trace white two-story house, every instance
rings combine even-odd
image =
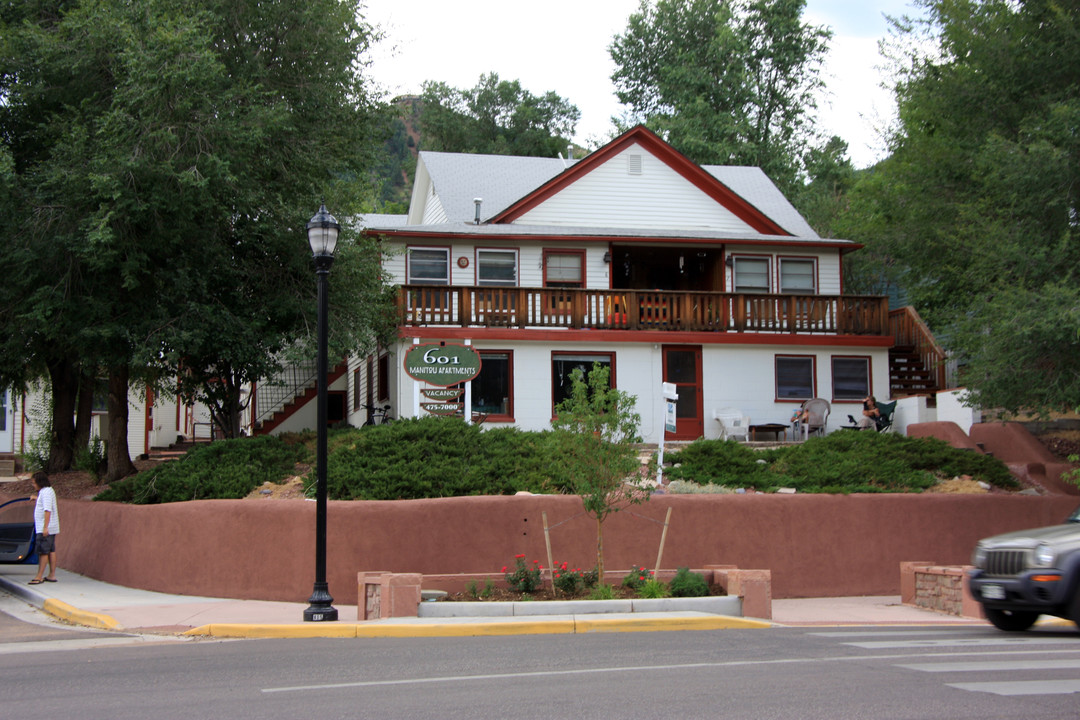
[[[843,295],[841,267],[847,254],[861,247],[849,240],[821,238],[758,168],[696,165],[644,127],[636,127],[580,160],[420,152],[408,216],[368,215],[365,232],[383,239],[387,269],[399,288],[399,341],[377,357],[352,359],[339,385],[351,424],[365,422],[365,405],[390,404],[398,418],[423,415],[423,384],[406,375],[401,361],[410,345],[444,342],[471,346],[482,358],[482,370],[469,387],[469,416],[531,430],[549,428],[555,406],[566,396],[571,370],[598,362],[610,367],[614,385],[636,396],[643,440],[656,443],[664,432],[662,383],[673,383],[678,392],[676,429],[669,441],[719,436],[718,411],[735,407],[755,423],[787,423],[800,402],[820,396],[833,405],[829,426],[844,425],[866,395],[890,396],[889,349],[894,343],[885,297]]]

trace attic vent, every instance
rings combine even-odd
[[[638,175],[642,174],[642,154],[629,154],[627,157],[627,168],[628,174],[634,175]]]

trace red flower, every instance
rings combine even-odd
[[[508,568],[506,567],[508,566],[503,566],[502,571],[504,573],[506,573]]]
[[[523,558],[526,556],[523,554],[519,554],[515,555],[515,558]]]

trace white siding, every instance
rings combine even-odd
[[[787,247],[779,248],[771,248],[759,246],[747,246],[729,245],[726,250],[728,255],[748,254],[757,257],[768,257],[770,262],[770,292],[779,293],[778,258],[817,258],[817,294],[826,295],[841,295],[841,276],[839,250],[823,249],[805,250]],[[730,267],[725,269],[725,286],[731,292],[734,288],[734,271]]]
[[[735,215],[636,143],[588,173],[520,217],[514,222],[526,225],[564,225],[594,227],[620,227],[674,229],[695,229],[706,228],[735,233],[754,233],[753,229]],[[641,156],[641,174],[631,174],[628,167],[631,156]]]
[[[719,437],[719,423],[714,419],[713,412],[728,407],[737,407],[755,423],[787,423],[798,403],[775,401],[775,355],[809,355],[815,358],[817,395],[833,403],[828,425],[830,431],[848,423],[846,417],[862,408],[858,402],[832,402],[831,357],[836,356],[866,356],[871,358],[872,387],[880,398],[888,395],[888,362],[886,349],[838,347],[809,348],[787,345],[761,346],[706,345],[702,347],[704,436],[708,438]],[[552,411],[551,362],[553,351],[583,353],[615,353],[615,372],[618,388],[637,397],[637,410],[643,419],[640,432],[645,443],[658,443],[662,429],[662,346],[650,343],[602,343],[586,345],[580,343],[479,341],[472,344],[476,349],[511,350],[513,354],[514,425],[524,430],[549,429]],[[400,417],[411,416],[415,383],[398,366],[396,370],[400,391],[393,396]]]

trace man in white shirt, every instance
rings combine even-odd
[[[55,492],[46,473],[40,471],[33,474],[32,480],[37,490],[34,515],[36,538],[36,551],[39,557],[39,569],[36,577],[29,582],[32,586],[46,582],[56,582],[56,536],[59,531],[59,519]],[[48,565],[48,576],[44,575]]]

